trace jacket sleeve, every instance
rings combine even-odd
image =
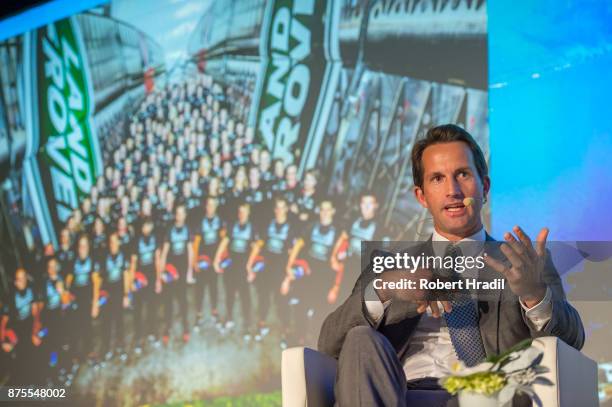
[[[549,252],[543,274],[543,279],[545,283],[551,291],[552,313],[550,320],[540,331],[533,325],[526,316],[524,310],[522,313],[523,319],[530,331],[531,337],[554,336],[560,338],[569,345],[579,350],[583,347],[585,339],[585,331],[579,314],[575,308],[568,302],[565,295],[560,277],[551,259]]]

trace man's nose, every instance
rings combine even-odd
[[[451,197],[452,196],[461,196],[462,192],[459,184],[457,180],[453,177],[449,177],[449,182],[447,182],[447,196]]]

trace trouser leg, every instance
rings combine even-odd
[[[91,314],[93,297],[92,288],[88,286],[75,289],[76,303],[77,307],[73,314],[72,323],[72,327],[78,327],[79,332],[72,332],[71,334],[74,340],[74,346],[73,351],[75,356],[79,358],[84,358],[87,354],[93,350],[92,347],[93,323]]]
[[[112,320],[113,316],[111,314],[112,300],[109,299],[107,304],[101,311],[102,322],[102,326],[101,343],[102,341],[101,350],[102,355],[111,350],[110,344],[111,340]]]
[[[287,328],[289,323],[290,317],[288,301],[290,296],[285,296],[280,293],[280,283],[276,284],[276,280],[272,285],[272,294],[273,296],[277,314],[279,321],[283,329]]]
[[[140,323],[145,325],[141,329],[141,339],[145,339],[147,335],[151,335],[158,336],[158,331],[159,305],[159,294],[156,294],[153,286],[151,287],[146,287],[142,295],[142,311],[140,311],[146,315],[141,314],[141,319]]]
[[[143,287],[137,292],[133,293],[134,338],[133,341],[137,343],[143,340],[148,334],[152,332],[151,320],[150,316],[158,311],[153,309],[155,284],[155,271],[144,267],[143,272],[147,278],[147,285]]]
[[[331,307],[327,300],[328,292],[332,285],[335,274],[325,262],[315,261],[310,260],[311,275],[301,279],[301,294],[299,307],[302,314],[306,312],[304,329],[306,342],[316,343],[322,323],[326,316],[331,311]]]
[[[243,271],[237,280],[238,287],[238,291],[243,321],[243,329],[246,331],[251,328],[251,296],[249,284],[246,279],[246,271]],[[246,269],[246,261],[243,268],[241,266],[240,270]]]
[[[59,309],[47,309],[43,310],[43,326],[48,329],[47,337],[44,342],[45,353],[49,354],[52,352],[57,352],[60,350],[62,343],[63,328],[62,323],[62,311]]]
[[[183,334],[189,333],[189,323],[187,295],[187,285],[185,281],[180,281],[177,292],[177,299],[179,303],[179,307],[180,315],[182,326]]]
[[[109,289],[109,296],[107,304],[106,303],[105,308],[100,311],[103,315],[103,341],[102,354],[111,351],[111,336],[114,335],[115,341],[115,348],[123,346],[124,335],[123,324],[123,307],[122,309],[123,293],[120,286],[119,288],[115,288]]]
[[[148,326],[149,333],[151,333],[157,338],[160,334],[160,329],[163,325],[162,313],[163,313],[162,307],[164,294],[163,291],[159,293],[154,292],[154,289],[152,289],[150,295],[147,310],[147,320],[149,321]]]
[[[335,386],[336,406],[372,407],[377,406],[406,406],[406,378],[401,364],[391,343],[380,333],[368,326],[357,326],[348,331],[338,362],[338,369]]]
[[[144,318],[145,312],[145,306],[146,302],[145,298],[145,292],[146,288],[145,288],[133,294],[133,304],[134,326],[134,338],[133,342],[137,343],[141,341],[144,335],[144,327],[145,322]]]
[[[196,278],[195,291],[195,302],[196,316],[198,319],[201,317],[203,310],[202,312],[203,305],[206,286],[206,275],[204,275],[210,271],[208,270],[203,270],[194,273]]]
[[[173,308],[174,298],[176,294],[176,282],[172,282],[165,285],[162,293],[164,305],[164,317],[165,321],[164,326],[164,335],[169,335],[172,327],[172,322],[174,310]]]
[[[55,376],[58,364],[64,360],[60,357],[60,353],[63,343],[63,335],[65,335],[65,330],[63,324],[64,317],[61,308],[55,309],[47,309],[43,310],[43,326],[48,329],[47,337],[43,341],[42,349],[43,367],[41,373],[48,377]]]
[[[260,323],[265,322],[269,311],[271,301],[272,289],[272,282],[270,276],[271,271],[267,270],[258,274],[256,278],[255,283],[257,293],[258,309],[257,307],[258,315],[258,319]]]
[[[123,291],[119,289],[116,293],[116,300],[113,305],[112,313],[111,317],[113,320],[115,340],[115,348],[123,348],[125,343],[124,315],[123,300]]]
[[[211,312],[214,316],[217,312],[218,304],[218,274],[212,270],[208,270],[204,276],[205,278],[205,288],[208,292],[211,309]]]
[[[226,270],[224,276],[225,299],[226,311],[226,320],[233,320],[233,312],[235,301],[235,297],[238,290],[237,281],[236,276],[229,274],[235,271],[233,270]]]
[[[32,316],[22,321],[14,321],[12,326],[17,336],[18,342],[14,349],[14,353],[10,371],[12,379],[10,383],[24,385],[33,383],[33,373],[36,372],[36,366],[32,365],[35,359],[33,359],[34,347],[32,343]]]
[[[286,296],[281,294],[280,288],[282,283],[286,276],[285,269],[286,261],[280,260],[273,264],[269,271],[272,272],[269,284],[272,298],[276,309],[276,313],[284,336],[288,333],[291,317],[289,301],[292,296],[291,294]]]

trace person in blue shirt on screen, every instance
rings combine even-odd
[[[202,309],[204,300],[205,291],[207,291],[212,315],[214,319],[218,319],[218,291],[219,273],[213,268],[213,262],[218,246],[227,233],[225,222],[217,213],[218,201],[216,198],[209,196],[205,202],[204,214],[199,223],[199,230],[196,239],[196,259],[195,266],[196,288],[196,320],[201,324],[203,317],[203,313]]]
[[[81,206],[82,214],[82,222],[84,230],[90,233],[95,219],[95,214],[92,207],[91,199],[87,196],[82,202]]]
[[[3,343],[3,351],[12,351],[11,377],[10,384],[30,384],[34,382],[38,359],[37,347],[41,345],[41,339],[38,335],[39,309],[38,304],[39,298],[30,283],[25,269],[19,267],[14,274],[13,288],[9,293],[9,297],[4,309],[0,326],[0,339]],[[12,349],[6,346],[12,346],[6,339],[8,335],[8,329],[12,329],[17,338],[17,342]]]
[[[271,299],[273,297],[284,337],[286,336],[289,320],[287,298],[280,293],[280,285],[285,276],[285,269],[288,259],[288,253],[296,234],[295,224],[288,219],[288,206],[285,199],[279,197],[274,200],[273,218],[262,230],[260,238],[253,244],[247,265],[247,271],[249,276],[254,282],[257,292],[258,304],[257,313],[258,319],[259,335],[265,335],[268,330],[266,321],[270,307]]]
[[[304,175],[303,187],[297,196],[294,203],[290,207],[291,212],[295,215],[300,222],[308,222],[314,219],[315,212],[319,198],[316,189],[318,176],[316,170],[308,170]]]
[[[97,216],[95,220],[91,240],[91,253],[93,258],[95,262],[99,262],[107,250],[107,241],[108,239],[106,229],[108,224],[110,224],[110,221],[106,222],[101,216]]]
[[[296,202],[300,192],[299,187],[299,180],[297,176],[297,166],[294,164],[289,164],[285,169],[285,176],[283,181],[279,184],[278,189],[279,193],[284,197],[289,205],[290,209],[293,207]],[[295,207],[293,213],[297,213],[297,207]]]
[[[259,213],[263,210],[265,205],[271,199],[271,191],[266,188],[266,186],[261,184],[261,175],[258,167],[253,166],[248,169],[248,186],[245,195],[245,199],[251,206],[253,213]]]
[[[274,174],[272,171],[272,165],[270,152],[267,149],[263,148],[260,153],[259,162],[258,167],[260,174],[261,183],[264,189],[270,193],[272,193],[272,190],[275,179]]]
[[[172,226],[175,221],[175,217],[176,201],[174,192],[168,188],[164,193],[163,199],[160,203],[158,210],[158,214],[160,221],[161,228],[164,230],[167,230],[172,227]]]
[[[107,359],[111,357],[113,353],[111,346],[111,332],[115,331],[115,346],[120,353],[123,346],[125,334],[123,316],[123,308],[127,308],[129,302],[128,298],[129,288],[129,275],[130,261],[128,256],[121,249],[119,237],[117,231],[109,235],[108,251],[102,260],[100,269],[101,285],[96,287],[97,293],[96,297],[100,298],[100,288],[104,289],[107,293],[107,297],[103,305],[104,309],[102,313],[102,354],[106,354]]]
[[[226,184],[226,187],[224,195],[226,199],[225,203],[220,212],[224,218],[229,219],[235,217],[236,212],[240,204],[245,201],[247,191],[248,181],[246,173],[246,168],[243,166],[239,166],[236,170],[230,184]]]
[[[62,307],[62,298],[64,294],[64,280],[59,272],[59,263],[56,257],[49,257],[46,261],[46,274],[42,288],[43,288],[41,317],[43,326],[49,330],[45,338],[45,351],[46,359],[53,367],[57,365],[57,360],[59,353],[66,339],[66,322],[65,313]]]
[[[350,293],[357,279],[362,268],[360,264],[361,245],[362,241],[375,241],[382,240],[384,236],[381,220],[377,218],[377,214],[379,206],[378,200],[375,194],[370,191],[366,191],[361,194],[358,216],[354,217],[347,222],[336,243],[332,257],[335,270],[340,270],[341,275],[340,290],[336,292],[337,296],[330,299],[332,303],[344,301]]]
[[[162,240],[155,228],[154,220],[149,216],[141,219],[140,223],[140,230],[133,242],[132,252],[136,255],[135,267],[136,269],[135,273],[142,273],[146,282],[144,286],[136,288],[134,284],[142,284],[137,281],[132,281],[133,296],[134,318],[134,338],[138,349],[144,345],[144,339],[146,335],[153,335],[153,340],[158,333],[155,328],[157,325],[156,319],[158,315],[160,307],[159,293],[161,292],[161,278],[160,259]]]
[[[299,232],[302,237],[296,238],[290,251],[284,279],[280,291],[285,295],[290,294],[291,300],[295,305],[295,327],[307,327],[301,331],[306,333],[308,339],[317,332],[324,316],[329,308],[328,299],[330,290],[337,290],[339,282],[331,260],[334,246],[340,232],[334,222],[335,208],[331,200],[323,200],[319,205],[319,219],[309,224],[304,230]],[[304,263],[302,275],[296,274],[296,265],[301,259]]]
[[[71,240],[70,232],[67,228],[63,228],[60,233],[60,246],[57,252],[56,257],[59,263],[59,270],[61,275],[65,279],[71,269],[76,258],[76,254],[74,250],[73,242]]]
[[[77,362],[83,359],[88,353],[92,351],[91,345],[92,341],[92,325],[93,319],[97,317],[99,312],[98,300],[95,287],[99,284],[99,265],[90,252],[90,244],[87,235],[83,234],[77,239],[77,257],[73,264],[73,268],[66,278],[67,289],[73,294],[75,298],[73,306],[74,311],[70,317],[70,325],[79,327],[79,335],[71,335],[72,341],[71,348]]]
[[[285,165],[283,158],[278,158],[273,161],[273,169],[272,176],[269,182],[271,183],[271,190],[274,195],[281,194],[284,187],[284,183]]]
[[[236,295],[239,296],[243,322],[242,327],[245,340],[251,340],[251,299],[246,267],[252,244],[257,238],[257,233],[253,224],[250,219],[250,204],[241,202],[237,210],[237,219],[228,225],[227,235],[222,240],[215,255],[214,264],[215,270],[224,275],[223,279],[225,289],[226,313],[226,327],[233,327],[233,313]],[[226,253],[228,258],[223,259]],[[226,263],[225,268],[222,263]]]
[[[173,317],[173,303],[178,302],[184,342],[188,342],[190,338],[189,332],[187,298],[185,294],[186,284],[193,282],[193,266],[194,262],[193,247],[193,235],[186,223],[187,212],[184,204],[180,203],[175,207],[175,217],[174,224],[169,227],[166,233],[161,256],[162,260],[162,273],[167,277],[161,277],[164,281],[162,290],[165,303],[165,315],[164,342],[168,343]]]

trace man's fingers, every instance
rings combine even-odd
[[[516,235],[522,243],[525,248],[526,248],[526,252],[531,259],[536,259],[534,258],[538,255],[534,249],[532,242],[530,238],[522,228],[517,225],[513,228],[513,230]]]
[[[485,263],[494,270],[504,275],[508,272],[508,268],[500,261],[496,259],[491,256],[485,256],[484,259],[485,259]]]
[[[500,247],[500,249],[505,256],[509,260],[513,267],[517,268],[521,268],[523,265],[523,261],[519,255],[507,244],[503,243]]]
[[[526,249],[521,242],[517,240],[513,234],[507,231],[504,235],[504,239],[505,239],[509,247],[521,260],[525,259],[525,261],[528,257],[526,253]]]
[[[437,301],[431,301],[429,304],[429,306],[432,312],[433,317],[435,318],[439,318],[440,316],[440,309]]]
[[[536,251],[539,257],[544,257],[546,254],[546,241],[549,233],[549,229],[545,227],[543,228],[542,228],[538,235],[536,239]]]
[[[428,301],[419,301],[421,300],[417,301],[417,312],[421,314],[427,311]]]
[[[441,314],[440,304],[436,301],[429,301],[420,300],[416,301],[417,307],[417,312],[421,314],[426,312],[429,307],[431,310],[433,318],[440,318]],[[452,311],[452,304],[448,301],[440,301],[444,311],[448,313]]]

